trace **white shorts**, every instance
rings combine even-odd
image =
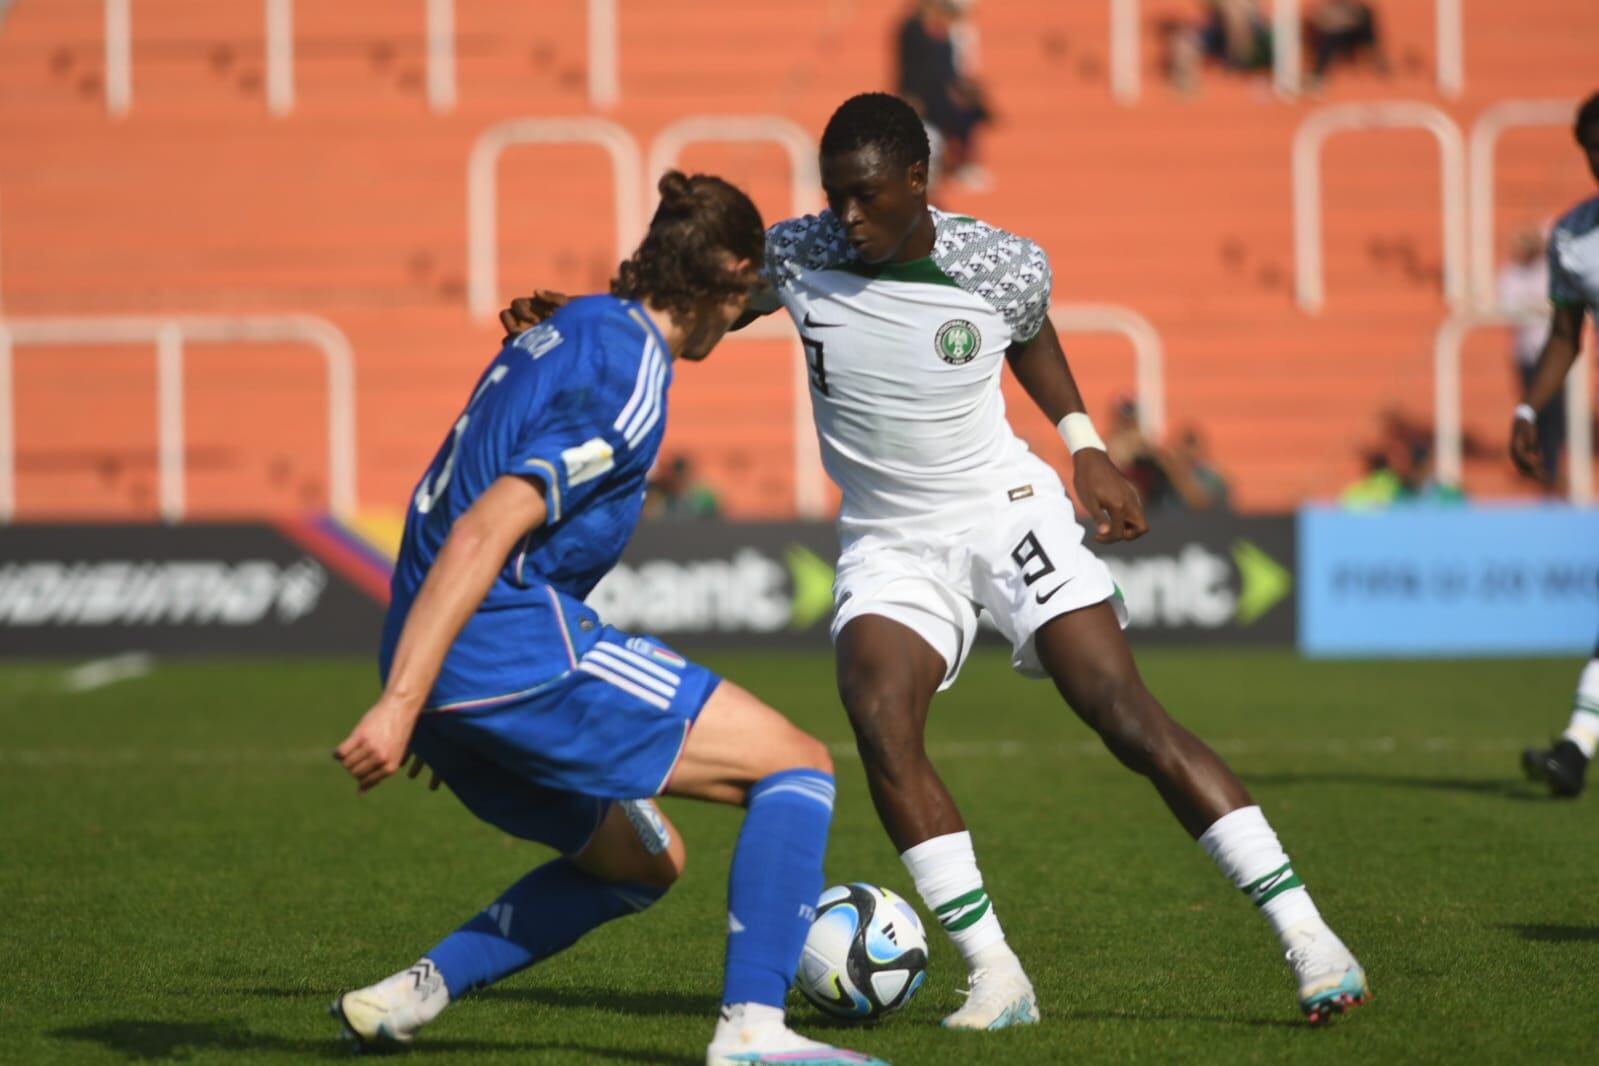
[[[914,630],[943,658],[947,669],[940,690],[953,684],[976,636],[980,614],[986,610],[1001,633],[1013,644],[1012,666],[1029,677],[1043,676],[1032,637],[1043,624],[1059,615],[1111,600],[1124,627],[1128,616],[1107,566],[1083,545],[1084,530],[1077,522],[1071,501],[1061,491],[1046,491],[1006,505],[987,526],[953,535],[943,533],[923,537],[866,533],[848,545],[839,559],[834,588],[835,610],[831,631],[834,641],[851,620],[865,614],[885,616]]]

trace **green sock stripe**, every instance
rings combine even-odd
[[[974,890],[950,900],[945,903],[934,908],[935,913],[942,921],[947,913],[955,912],[986,898],[986,891],[980,887]]]
[[[1292,870],[1290,861],[1253,882],[1243,889],[1244,893],[1252,898],[1257,907],[1262,905],[1284,892],[1297,887],[1303,887],[1303,882]]]
[[[1595,715],[1599,715],[1599,700],[1595,700],[1587,697],[1580,697],[1576,699],[1574,709],[1580,711]]]
[[[950,920],[941,919],[944,923],[947,932],[953,933],[961,931],[969,927],[981,919],[990,910],[991,904],[985,895],[980,905],[957,917],[951,916]]]

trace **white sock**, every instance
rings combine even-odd
[[[405,1028],[424,1025],[432,1021],[450,1003],[450,995],[443,977],[430,958],[422,958],[410,968],[395,974],[373,986],[373,990],[395,1005],[395,1010],[401,1014],[400,1023]]]
[[[1586,665],[1580,676],[1570,721],[1562,737],[1575,743],[1586,758],[1592,759],[1599,744],[1599,659],[1593,659]]]
[[[1293,870],[1289,859],[1259,807],[1251,806],[1232,811],[1212,824],[1197,841],[1229,879],[1252,900],[1280,938],[1287,944],[1286,933],[1299,927],[1326,928],[1306,888]]]
[[[712,1043],[719,1046],[740,1045],[748,1043],[763,1031],[785,1028],[785,1013],[782,1008],[751,1002],[723,1005]]]
[[[1021,969],[1021,964],[1007,944],[990,899],[983,887],[969,831],[931,838],[905,851],[901,857],[923,902],[944,927],[970,969]]]

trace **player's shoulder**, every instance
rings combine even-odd
[[[1599,195],[1577,203],[1556,221],[1553,231],[1554,236],[1581,237],[1599,228]]]
[[[1041,326],[1052,291],[1052,278],[1048,256],[1036,242],[978,219],[935,211],[936,235],[933,258],[940,271],[960,288],[981,298],[1002,315],[1011,326],[1018,340],[1030,340]]]
[[[953,268],[963,274],[1007,269],[1048,268],[1048,256],[1035,241],[973,217],[949,214],[931,208],[936,224],[934,258],[947,273]]]
[[[592,400],[615,390],[631,391],[641,373],[667,361],[658,336],[639,304],[605,294],[575,298],[544,322],[512,339],[506,346],[527,356],[536,377],[554,382],[560,391],[584,395]]]
[[[825,269],[851,260],[855,256],[841,225],[829,209],[816,214],[804,215],[778,222],[769,228],[766,235],[766,260],[769,274],[775,283],[797,271]]]

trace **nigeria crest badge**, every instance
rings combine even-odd
[[[971,361],[979,352],[981,345],[981,336],[977,327],[970,321],[957,319],[944,323],[935,333],[935,350],[941,359],[951,365],[962,365]]]

